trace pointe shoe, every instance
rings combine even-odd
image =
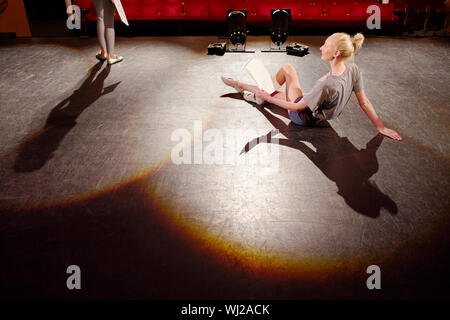
[[[250,92],[246,92],[243,94],[243,98],[247,101],[253,103],[257,103],[255,104],[260,105],[264,104],[265,101],[259,98],[257,98],[255,93]]]
[[[237,82],[236,81],[234,85],[233,82],[234,80],[232,78],[224,76],[221,76],[222,81],[227,85],[233,88],[239,93],[243,93],[244,90],[238,87]]]
[[[113,58],[109,58],[108,56],[108,65],[110,65],[121,62],[122,60],[123,62],[123,57],[118,55],[115,55]]]
[[[101,50],[99,50],[96,55],[96,58],[101,61],[107,60],[107,55],[106,53],[104,54],[103,55]]]

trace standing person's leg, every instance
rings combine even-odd
[[[114,53],[115,39],[114,20],[115,10],[115,5],[109,0],[103,0],[103,3],[105,11],[105,18],[106,38],[106,42],[108,53],[108,64],[112,64],[120,62],[124,59],[120,56]]]
[[[113,57],[114,53],[115,37],[114,23],[115,5],[110,1],[112,0],[100,0],[103,1],[104,13],[105,33],[106,43],[108,54],[109,57]]]
[[[107,48],[105,40],[105,32],[104,17],[104,13],[103,0],[93,0],[93,3],[97,13],[97,34],[99,43],[101,50],[102,51],[97,54],[97,58],[104,60],[107,56]]]

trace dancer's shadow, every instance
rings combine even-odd
[[[378,170],[378,162],[376,156],[376,152],[384,137],[382,134],[377,134],[366,144],[366,148],[359,150],[345,137],[340,137],[332,127],[326,121],[318,127],[304,127],[296,125],[291,122],[287,126],[283,120],[275,116],[263,107],[254,105],[286,139],[279,138],[279,144],[300,150],[320,169],[327,178],[335,182],[338,188],[338,193],[350,207],[359,213],[369,217],[375,218],[379,216],[382,206],[392,214],[396,214],[398,210],[396,203],[387,195],[380,191],[375,182],[369,180]],[[246,144],[241,153],[246,153],[261,141],[270,143],[273,132],[272,130],[265,136],[256,138]],[[275,113],[289,118],[286,110],[271,104],[268,108]],[[234,94],[229,94],[222,97],[240,98]],[[312,149],[302,141],[310,142],[316,150]],[[318,200],[327,194],[317,195]]]
[[[29,172],[37,170],[44,166],[47,161],[52,158],[54,153],[63,139],[72,128],[76,125],[76,121],[82,112],[103,95],[110,93],[121,83],[119,82],[104,88],[104,82],[110,72],[110,66],[106,67],[95,77],[101,68],[102,63],[100,62],[92,67],[88,76],[79,88],[74,91],[72,95],[66,98],[53,108],[48,116],[44,127],[36,134],[23,143],[21,147],[17,158],[14,165],[14,170],[18,172]]]

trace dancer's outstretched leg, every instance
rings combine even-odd
[[[257,86],[249,84],[243,82],[239,82],[229,77],[226,77],[222,76],[222,81],[229,86],[233,87],[236,91],[242,94],[244,99],[247,101],[261,105],[265,102],[264,100],[257,98],[255,93],[259,91],[259,89]]]
[[[222,81],[229,86],[233,87],[234,89],[240,93],[242,93],[244,90],[249,91],[255,93],[259,91],[259,89],[257,86],[249,84],[243,82],[239,82],[229,77],[222,76]]]
[[[225,84],[226,84],[232,87],[238,92],[242,94],[245,100],[255,103],[260,105],[264,103],[264,101],[260,99],[256,98],[256,97],[255,93],[259,91],[258,87],[247,83],[241,82],[236,81],[231,78],[222,78]],[[286,92],[284,91],[276,91],[271,95],[277,98],[282,100],[286,100]]]
[[[279,70],[273,78],[274,84],[276,88],[278,88],[286,83],[286,90],[284,93],[284,99],[288,101],[295,101],[298,97],[303,95],[302,89],[301,89],[297,73],[294,67],[290,64],[286,64]],[[229,77],[222,77],[223,82],[228,85],[232,87],[236,90],[241,93],[245,90],[250,92],[255,93],[259,91],[258,87],[254,85],[242,82],[237,81]],[[278,98],[282,98],[280,94],[277,94],[282,91],[276,91],[278,92],[274,95]]]
[[[279,91],[275,91],[272,95],[277,98],[288,101],[293,102],[298,98],[303,95],[302,89],[301,89],[297,73],[294,67],[290,64],[286,64],[272,77],[276,90],[284,84],[286,84],[286,92]],[[264,101],[256,97],[256,93],[260,90],[257,86],[250,84],[242,82],[237,81],[229,77],[222,77],[223,82],[228,85],[232,87],[237,91],[243,94],[245,100],[256,103],[260,105],[264,103]],[[244,93],[244,91],[249,91],[249,93]]]

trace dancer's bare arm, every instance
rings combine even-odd
[[[381,120],[376,113],[371,103],[363,90],[356,93],[360,106],[375,126],[379,132],[395,140],[402,140],[401,136],[394,130],[385,127]]]

